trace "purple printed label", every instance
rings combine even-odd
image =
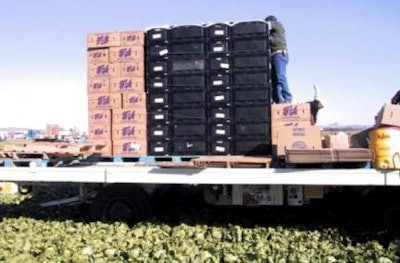
[[[118,53],[119,58],[128,58],[132,56],[132,49],[130,48],[123,48],[119,50],[119,55]]]
[[[131,89],[132,87],[132,80],[130,79],[123,79],[125,80],[121,80],[119,83],[119,88],[120,90],[124,90]]]
[[[291,106],[284,107],[283,110],[283,116],[288,117],[292,117],[298,115],[298,108],[296,104],[296,106],[290,105]]]
[[[122,115],[122,120],[134,120],[136,116],[135,111],[131,110],[133,111],[124,111]]]
[[[102,106],[106,106],[110,104],[110,97],[105,95],[106,96],[99,96],[97,100],[97,105]]]
[[[130,65],[126,67],[126,72],[130,72],[128,73],[133,72],[134,72],[138,70],[139,68],[139,67],[132,65]]]
[[[107,35],[99,35],[98,37],[97,35],[96,44],[99,45],[104,45],[108,43],[109,43],[109,36]]]
[[[105,119],[105,118],[103,113],[96,113],[95,115],[94,113],[93,119],[96,120],[101,120]]]
[[[98,51],[96,52],[94,52],[92,56],[94,57],[92,58],[101,58],[102,56],[102,52]]]
[[[103,129],[95,129],[94,131],[94,135],[99,136],[105,135],[103,134],[105,133]]]
[[[127,126],[129,127],[123,127],[122,132],[122,136],[131,136],[135,135],[135,127]]]
[[[109,65],[104,64],[102,65],[97,66],[96,73],[98,75],[105,75],[109,73]]]
[[[138,96],[131,96],[130,98],[129,96],[128,103],[131,104],[135,104],[139,103],[140,100]]]
[[[94,90],[98,90],[102,88],[102,83],[100,82],[95,82],[97,83],[93,83],[93,88]]]
[[[139,37],[133,34],[130,35],[128,35],[126,39],[128,41],[136,41],[138,38]]]
[[[124,143],[122,146],[123,153],[124,152],[128,152],[133,151],[132,146],[131,148],[131,143]]]

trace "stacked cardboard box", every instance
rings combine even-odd
[[[144,30],[132,30],[130,31],[122,31],[99,33],[88,33],[87,38],[88,81],[87,86],[89,113],[89,142],[105,145],[101,153],[105,155],[114,155],[118,156],[131,155],[147,155],[146,124],[146,110],[144,50]]]
[[[285,149],[322,149],[322,142],[321,127],[319,126],[313,125],[311,112],[309,103],[300,103],[296,104],[271,104],[271,126],[272,142],[274,153],[278,156],[285,155]]]

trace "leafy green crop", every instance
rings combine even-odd
[[[327,263],[362,262],[381,263],[400,262],[400,240],[392,240],[384,246],[377,241],[356,242],[343,234],[340,229],[327,227],[319,230],[302,230],[295,227],[273,226],[263,226],[245,227],[238,224],[210,225],[204,224],[190,225],[184,224],[174,225],[152,222],[141,222],[132,227],[122,223],[105,223],[97,222],[87,223],[77,218],[72,218],[64,209],[42,210],[37,205],[38,193],[21,196],[0,195],[0,262],[97,262],[206,262],[215,263],[224,262],[228,263],[243,262],[266,263],[315,262]],[[54,192],[46,193],[52,195],[60,191],[54,189]]]
[[[263,227],[245,228],[235,225],[220,227],[203,225],[191,226],[183,224],[176,226],[146,222],[140,223],[132,228],[122,223],[107,224],[98,222],[94,223],[85,223],[68,220],[62,221],[47,221],[22,217],[18,218],[4,218],[0,223],[0,262],[7,262],[275,262],[398,262],[399,243],[394,242],[387,248],[374,241],[352,245],[334,229],[328,229],[321,231],[303,231],[292,228],[274,227]]]

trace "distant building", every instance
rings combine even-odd
[[[60,136],[60,132],[63,130],[59,125],[53,124],[49,124],[47,125],[46,126],[46,130],[45,137],[54,138],[56,138]]]

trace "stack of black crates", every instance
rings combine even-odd
[[[270,66],[269,35],[268,25],[262,21],[245,21],[232,24],[231,32],[233,79],[234,115],[234,129],[233,154],[238,155],[242,154],[257,155],[268,153],[271,149],[270,112],[271,95]]]
[[[264,21],[244,21],[236,23],[219,23],[204,25],[188,25],[165,28],[161,27],[148,30],[146,36],[146,82],[147,98],[149,155],[269,155],[271,138],[270,121],[271,86],[270,81],[270,58],[268,42],[268,27]]]

